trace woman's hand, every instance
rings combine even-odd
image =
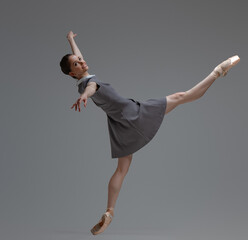
[[[74,34],[71,30],[67,35],[67,39],[69,40],[74,38],[74,37],[78,35],[76,34]]]
[[[76,112],[78,108],[79,112],[80,112],[81,108],[80,110],[80,105],[83,100],[84,102],[84,107],[86,107],[87,103],[87,99],[88,99],[87,95],[83,94],[82,94],[80,98],[75,102],[71,108],[72,110],[75,106],[75,110]]]

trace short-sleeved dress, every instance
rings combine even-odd
[[[90,97],[96,105],[102,109],[107,115],[108,129],[110,140],[111,152],[112,158],[118,158],[126,156],[135,152],[147,144],[156,134],[163,120],[165,113],[167,102],[166,97],[151,99],[142,102],[129,98],[125,98],[119,95],[109,83],[99,81],[99,79],[94,75],[89,75],[78,80],[78,92],[82,94],[90,81],[97,83],[97,91]]]

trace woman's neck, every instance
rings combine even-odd
[[[80,80],[80,79],[89,75],[89,73],[87,71],[85,72],[80,76],[79,75],[77,79]]]

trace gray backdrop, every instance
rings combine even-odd
[[[80,113],[69,109],[78,97],[76,80],[63,74],[59,67],[60,58],[71,50],[65,35],[71,30],[78,34],[75,39],[89,66],[89,74],[96,74],[101,81],[109,83],[123,96],[141,101],[188,90],[209,74],[215,66],[230,56],[238,54],[242,61],[223,78],[218,78],[201,99],[179,106],[166,116],[157,134],[151,142],[133,155],[133,160],[116,203],[114,220],[100,238],[107,239],[248,239],[247,173],[248,168],[247,157],[247,60],[247,21],[247,1],[162,1],[157,0],[143,1],[120,0],[104,1],[1,1],[0,15],[1,33],[1,110],[0,235],[0,239],[94,239],[89,230],[99,221],[106,208],[108,182],[117,165],[117,159],[111,159],[106,114],[89,99],[87,108]]]

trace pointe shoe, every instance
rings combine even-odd
[[[222,76],[226,76],[227,72],[229,71],[231,67],[235,66],[240,60],[239,56],[238,55],[234,55],[236,56],[231,57],[224,61],[216,67],[215,67],[214,71],[219,73],[221,77],[222,74]]]
[[[105,212],[102,216],[101,220],[91,229],[91,233],[94,235],[96,235],[102,233],[108,226],[111,222],[113,217],[109,212]]]

